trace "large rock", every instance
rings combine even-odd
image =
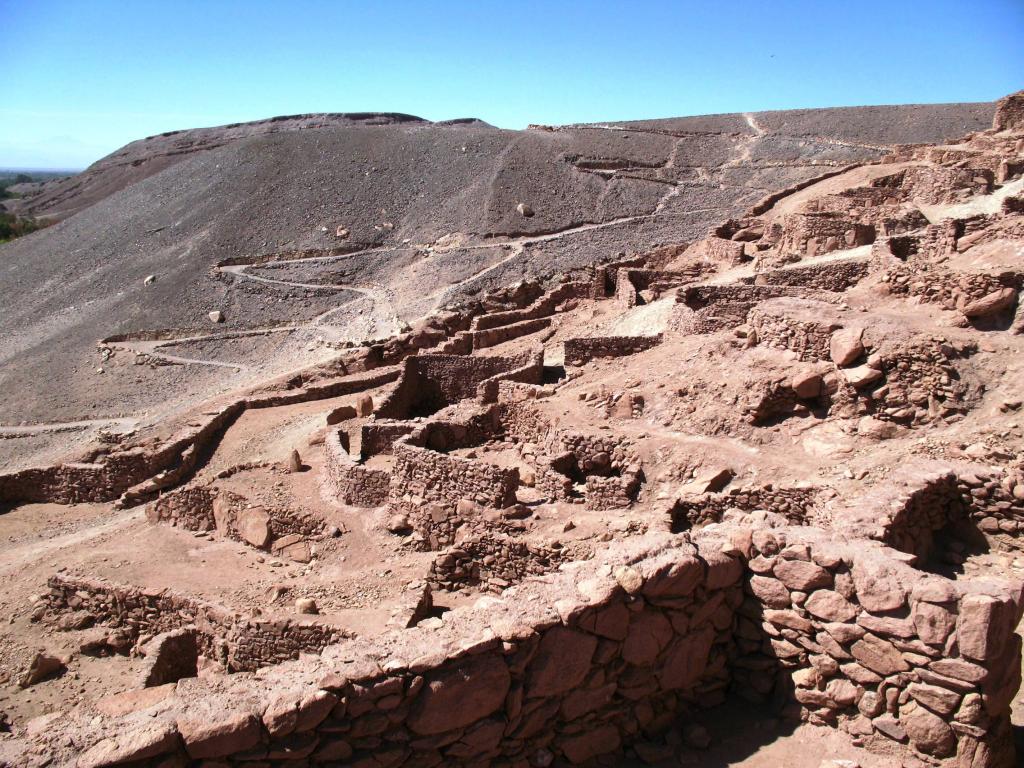
[[[956,746],[956,738],[949,725],[940,717],[921,706],[912,702],[902,706],[900,714],[900,721],[914,746],[921,752],[938,757],[947,757],[954,753]]]
[[[178,745],[178,735],[173,723],[155,723],[124,729],[102,740],[85,751],[77,760],[77,768],[97,768],[141,761],[174,751]]]
[[[855,388],[861,388],[880,380],[883,376],[883,371],[865,364],[854,368],[844,369],[842,372],[848,383]]]
[[[705,627],[702,631],[691,633],[682,638],[675,640],[666,652],[663,665],[658,678],[663,690],[686,689],[692,686],[706,670],[710,652],[714,639],[714,630],[710,627]]]
[[[635,615],[630,623],[629,631],[622,649],[622,658],[628,663],[639,666],[648,665],[654,662],[658,655],[672,639],[673,629],[667,618],[660,612],[645,611]]]
[[[511,683],[511,676],[505,661],[493,655],[469,656],[428,675],[424,686],[414,701],[407,720],[410,730],[421,735],[429,735],[462,728],[493,713],[503,706]]]
[[[791,380],[790,385],[797,397],[803,399],[809,399],[818,397],[821,393],[823,384],[822,376],[818,373],[812,370],[808,370],[794,374]]]
[[[788,589],[809,592],[816,589],[830,587],[833,583],[832,575],[825,569],[811,562],[800,560],[780,560],[774,567],[774,574]]]
[[[862,338],[864,329],[856,328],[844,328],[833,333],[830,339],[830,356],[832,361],[839,366],[849,365],[859,358],[864,352]]]
[[[844,622],[849,621],[857,615],[858,611],[857,607],[836,592],[829,590],[816,590],[808,599],[804,606],[807,611],[817,618],[832,622]]]
[[[596,756],[616,751],[622,742],[617,728],[611,724],[605,724],[585,731],[579,734],[565,738],[560,742],[560,746],[566,758],[573,764],[581,764]]]
[[[891,643],[867,632],[864,637],[852,645],[850,651],[854,658],[863,666],[881,675],[885,676],[909,670],[910,666],[902,656],[898,649]]]
[[[62,673],[66,668],[66,663],[60,658],[55,655],[43,652],[38,652],[31,661],[28,668],[19,680],[20,687],[26,688]]]
[[[207,712],[205,717],[198,712],[190,710],[187,714],[177,720],[177,727],[185,743],[186,750],[192,759],[221,757],[248,749],[259,743],[262,729],[255,717],[247,712]]]
[[[901,609],[906,604],[907,586],[887,566],[870,559],[861,559],[856,561],[852,569],[852,576],[858,600],[862,607],[868,611],[877,613]]]
[[[528,668],[526,689],[528,697],[548,696],[560,694],[573,689],[583,681],[590,670],[592,657],[597,646],[597,639],[593,636],[559,626],[551,629],[542,638],[537,651]]]
[[[263,507],[253,507],[241,511],[238,515],[236,525],[239,534],[243,540],[255,547],[265,549],[271,541],[270,516]]]
[[[967,318],[978,318],[993,315],[1009,309],[1017,302],[1017,291],[1012,288],[1004,288],[988,294],[981,298],[966,304],[961,311]]]

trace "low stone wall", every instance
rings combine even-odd
[[[436,623],[327,647],[318,658],[283,664],[255,677],[195,683],[187,701],[175,699],[114,721],[74,712],[36,736],[24,756],[58,753],[71,737],[83,765],[136,760],[146,768],[175,753],[193,760],[261,760],[273,766],[299,754],[314,763],[345,762],[380,766],[580,763],[607,754],[726,698],[727,693],[782,707],[783,714],[838,726],[897,756],[903,743],[934,759],[957,757],[959,767],[998,768],[1013,763],[1008,705],[1020,681],[1020,640],[1013,631],[1022,611],[1022,584],[990,580],[954,581],[915,570],[881,544],[836,540],[834,533],[805,528],[752,529],[725,525],[693,537],[654,533],[616,543],[589,560],[522,583],[476,607],[456,609]]]
[[[760,510],[778,515],[793,525],[806,525],[814,518],[817,508],[817,499],[820,489],[811,487],[777,487],[768,485],[730,488],[722,493],[707,493],[682,497],[677,500],[670,512],[672,530],[679,532],[722,521],[730,509],[748,512]]]
[[[914,200],[932,204],[952,203],[973,196],[991,193],[994,182],[994,172],[986,168],[957,168],[930,166],[915,166],[906,169],[903,175],[902,186],[907,189]]]
[[[298,550],[306,546],[299,543],[322,533],[323,520],[301,511],[285,507],[253,506],[242,496],[211,486],[186,486],[163,495],[146,507],[147,518],[154,523],[165,523],[191,531],[215,531],[220,535],[268,551],[274,551],[293,544],[300,544],[299,548],[289,553],[309,559]]]
[[[798,286],[836,292],[844,291],[856,284],[869,274],[870,259],[865,257],[844,259],[824,264],[784,268],[758,273],[754,279],[755,285],[773,285]]]
[[[569,365],[582,365],[591,360],[597,358],[620,357],[635,354],[660,344],[664,338],[659,334],[654,336],[621,336],[567,339],[564,343],[564,362]]]
[[[892,551],[858,542],[832,542],[828,533],[807,528],[752,531],[747,599],[739,610],[734,680],[736,692],[754,700],[794,698],[805,718],[818,723],[838,726],[861,738],[904,743],[933,758],[958,758],[957,766],[1004,766],[1014,762],[1007,708],[1020,683],[1020,638],[1013,631],[1024,609],[1021,583],[952,581],[916,570],[888,554]]]
[[[777,349],[786,349],[795,353],[801,361],[817,361],[829,359],[830,340],[834,332],[842,327],[838,310],[833,304],[806,299],[779,298],[766,300],[751,309],[746,322],[756,331],[758,343]]]
[[[547,317],[527,320],[513,324],[472,332],[472,344],[474,351],[498,345],[519,337],[536,333],[551,326],[552,320]]]
[[[581,282],[568,282],[559,285],[527,307],[522,309],[490,313],[474,318],[471,328],[475,331],[481,331],[520,323],[524,321],[547,317],[554,313],[557,307],[564,302],[576,298],[588,298],[591,288],[589,283]]]
[[[403,508],[419,509],[425,503],[435,503],[447,507],[453,507],[464,498],[485,506],[500,508],[514,503],[519,480],[518,470],[502,468],[482,462],[447,455],[422,447],[410,444],[407,438],[394,443],[395,465],[393,469],[390,494],[390,503]]]
[[[413,422],[402,420],[381,419],[364,424],[360,428],[360,457],[364,460],[372,456],[384,454],[388,455],[392,453],[394,442],[412,432],[417,425]]]
[[[484,403],[498,402],[501,382],[515,382],[523,384],[539,385],[543,382],[544,370],[544,347],[538,347],[525,364],[517,368],[497,374],[481,382],[477,388],[477,399]]]
[[[531,544],[500,533],[490,533],[460,537],[456,545],[440,553],[431,564],[428,581],[446,592],[468,587],[482,587],[498,593],[532,575],[541,575],[555,569],[562,559],[560,550]]]
[[[391,474],[383,470],[366,467],[354,460],[350,455],[343,432],[335,430],[327,433],[324,442],[324,481],[330,493],[342,503],[359,507],[375,507],[384,504],[387,498]]]
[[[779,252],[799,254],[808,257],[873,243],[875,237],[875,230],[873,226],[851,220],[848,214],[836,212],[805,212],[786,215],[782,221],[782,236],[778,244]]]
[[[636,499],[641,487],[641,477],[639,473],[628,473],[622,476],[603,477],[595,475],[587,476],[585,483],[585,506],[590,509],[599,510],[627,508],[633,504]]]
[[[684,287],[677,295],[677,301],[669,321],[669,327],[675,332],[685,334],[705,334],[733,328],[745,323],[750,310],[759,303],[768,299],[780,297],[809,297],[815,295],[815,291],[799,286],[734,284],[730,285],[706,285]]]
[[[872,488],[837,517],[844,532],[876,540],[928,562],[948,553],[938,552],[937,532],[948,531],[966,540],[982,535],[992,544],[1004,542],[1017,549],[1014,539],[1024,528],[1024,476],[1019,472],[1008,472],[967,465],[957,468],[921,460],[902,467],[885,481]]]
[[[47,607],[45,619],[54,620],[68,611],[87,612],[93,616],[96,623],[124,631],[133,643],[144,644],[149,638],[168,631],[192,627],[202,636],[200,647],[204,654],[233,672],[251,670],[297,658],[301,652],[316,652],[349,636],[345,631],[308,621],[241,619],[228,609],[165,590],[155,590],[115,584],[100,580],[54,576],[48,581],[49,591],[43,597]]]

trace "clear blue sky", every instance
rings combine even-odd
[[[991,100],[1024,87],[1024,0],[901,0],[845,2],[822,0],[707,2],[560,2],[556,0],[360,2],[293,0],[124,0],[0,0],[0,167],[80,168],[131,140],[169,130],[305,112],[332,111],[401,111],[432,119],[475,116],[502,127],[519,128],[529,123],[561,123],[822,106]]]

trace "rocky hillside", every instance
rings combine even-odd
[[[404,115],[314,115],[176,133],[136,142],[25,202],[27,213],[64,219],[44,231],[1,247],[0,386],[7,395],[0,406],[0,421],[8,425],[156,418],[190,402],[322,359],[337,345],[390,334],[434,308],[528,276],[545,277],[661,244],[693,241],[716,222],[741,213],[766,196],[852,164],[878,159],[894,144],[941,141],[990,124],[991,103],[797,111],[506,131],[475,121],[431,123]],[[52,441],[35,436],[3,445],[7,464],[55,450]],[[154,334],[179,346],[154,350]]]

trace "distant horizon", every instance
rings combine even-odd
[[[529,123],[561,125],[793,109],[990,102],[1024,87],[1024,4],[1011,0],[982,0],[969,6],[949,0],[936,0],[924,15],[915,3],[866,0],[856,8],[856,17],[886,19],[850,45],[836,45],[834,30],[848,29],[853,17],[846,6],[794,0],[769,5],[742,0],[725,11],[703,3],[657,0],[636,8],[605,0],[562,5],[524,0],[513,10],[493,0],[466,6],[448,1],[429,5],[403,0],[369,6],[298,0],[285,9],[269,0],[198,2],[96,0],[88,4],[57,0],[38,5],[0,0],[0,66],[5,73],[5,99],[0,108],[0,167],[48,171],[78,171],[128,143],[162,133],[308,113],[401,112],[434,121],[474,117],[504,129],[524,129]]]

